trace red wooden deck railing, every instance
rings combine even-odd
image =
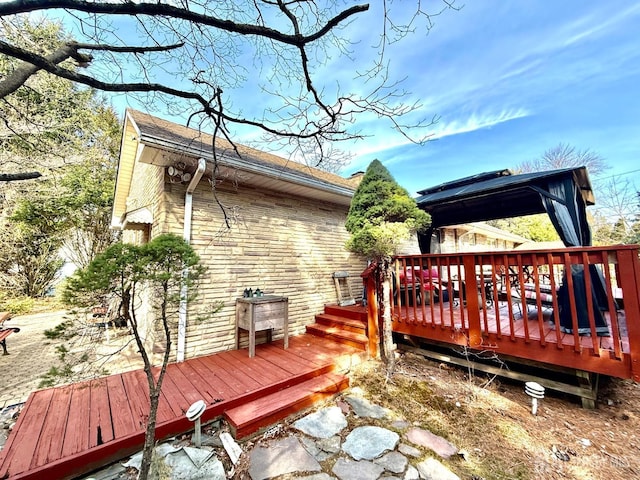
[[[394,331],[435,341],[464,346],[560,366],[640,381],[640,264],[637,245],[603,247],[578,247],[545,251],[517,251],[399,256],[395,263],[392,316]],[[577,302],[576,295],[584,295],[586,302]],[[595,269],[601,273],[577,275],[580,272],[589,272]],[[600,299],[599,303],[594,303],[594,295]]]

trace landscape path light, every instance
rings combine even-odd
[[[195,426],[194,430],[195,434],[195,444],[198,449],[201,445],[201,425],[200,416],[204,413],[206,406],[205,402],[203,400],[199,400],[191,405],[186,414],[187,420],[195,422]]]
[[[536,382],[531,381],[525,383],[525,393],[532,398],[532,414],[535,415],[537,414],[538,400],[544,398],[545,390],[543,386]]]

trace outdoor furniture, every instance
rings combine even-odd
[[[9,353],[6,346],[6,341],[7,337],[14,333],[20,332],[20,328],[14,327],[4,327],[4,322],[11,318],[10,312],[0,312],[0,344],[3,350],[3,355],[8,355]]]
[[[511,291],[511,297],[512,303],[517,305],[520,309],[521,315],[523,314],[523,310],[522,306],[524,303],[524,309],[529,310],[529,306],[537,306],[539,300],[541,308],[553,309],[553,295],[551,285],[545,284],[539,284],[539,294],[536,290],[535,284],[531,283],[524,283],[524,299],[522,296],[522,292],[520,288],[517,284],[512,286]]]
[[[255,333],[258,331],[267,330],[268,342],[271,342],[272,331],[275,327],[284,329],[284,349],[288,348],[288,298],[279,296],[269,295],[255,297],[245,297],[237,298],[236,303],[236,349],[239,349],[240,337],[240,329],[247,330],[249,334],[249,357],[254,357],[255,353]]]
[[[343,306],[348,306],[356,304],[349,282],[349,273],[345,271],[341,271],[332,273],[337,294],[338,300],[338,305]],[[345,291],[342,291],[342,287],[344,287]]]
[[[437,268],[422,269],[418,266],[411,269],[401,269],[399,275],[400,279],[399,292],[395,288],[395,275],[394,278],[394,297],[399,296],[400,305],[404,305],[407,302],[409,306],[417,305],[424,304],[436,303],[440,301],[448,301],[449,297],[448,291],[439,283],[439,276]]]

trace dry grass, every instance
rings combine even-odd
[[[352,386],[361,388],[369,400],[391,409],[397,416],[446,438],[468,454],[466,461],[461,457],[444,462],[462,478],[489,479],[581,479],[640,478],[640,429],[640,386],[631,382],[612,380],[601,390],[600,407],[596,410],[584,410],[576,399],[551,393],[543,400],[536,416],[531,415],[530,401],[523,391],[523,384],[505,383],[498,379],[488,382],[486,377],[471,374],[464,370],[433,362],[412,354],[405,354],[400,359],[394,376],[386,382],[384,368],[376,362],[365,363],[352,375]]]

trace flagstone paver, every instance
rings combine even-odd
[[[375,426],[363,426],[356,428],[350,432],[342,446],[343,450],[356,460],[370,460],[378,457],[387,451],[395,449],[396,445],[398,444],[399,438],[398,434],[387,429]]]
[[[265,480],[290,473],[301,472],[321,472],[321,466],[313,456],[306,450],[295,436],[290,436],[285,438],[272,441],[266,447],[258,446],[253,449],[250,455],[250,464],[249,473],[252,480]]]
[[[404,434],[410,442],[416,445],[431,449],[441,457],[447,459],[454,455],[458,452],[458,448],[450,442],[443,438],[434,434],[428,430],[417,428],[412,428]]]
[[[345,416],[340,408],[336,406],[335,407],[325,408],[304,417],[294,423],[293,427],[315,438],[328,438],[335,435],[347,426],[347,421]]]

